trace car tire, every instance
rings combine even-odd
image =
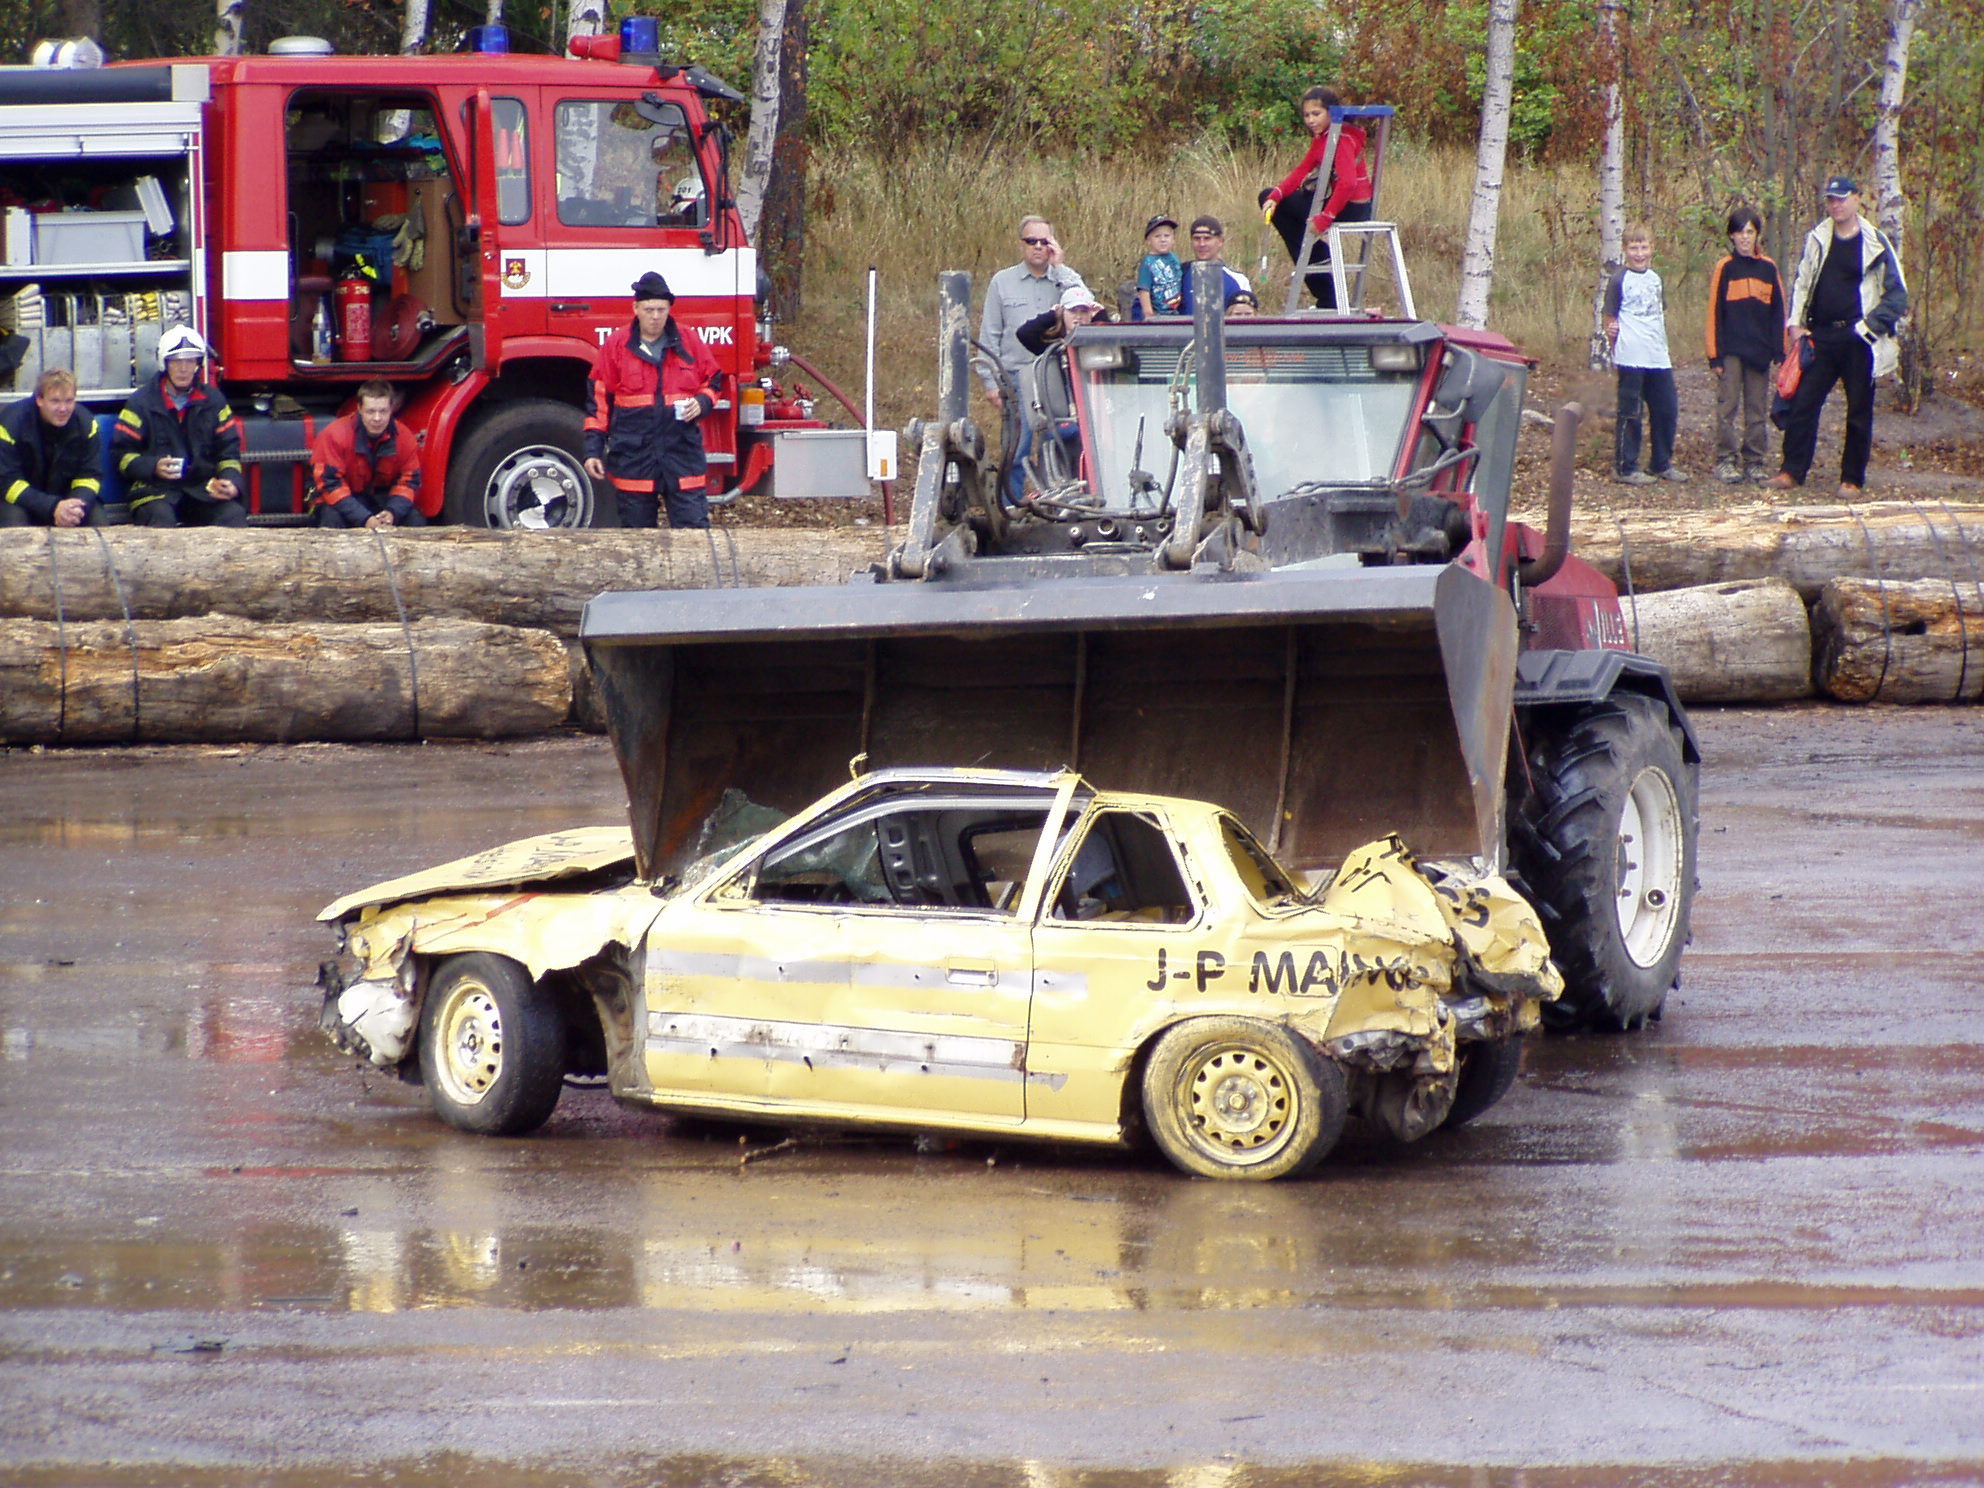
[[[618,526],[618,510],[608,487],[595,485],[584,469],[583,413],[577,407],[548,399],[531,399],[499,404],[470,428],[450,454],[443,511],[447,521],[473,527],[529,530]]]
[[[1342,1070],[1316,1049],[1283,1027],[1242,1017],[1218,1016],[1189,1020],[1168,1030],[1152,1049],[1143,1077],[1142,1101],[1147,1124],[1163,1155],[1185,1172],[1205,1177],[1262,1181],[1299,1174],[1313,1168],[1337,1144],[1348,1114],[1347,1088]]]
[[[521,1135],[542,1126],[558,1103],[565,1071],[565,1030],[556,1006],[536,993],[526,968],[511,959],[491,953],[472,953],[445,959],[430,977],[421,1018],[419,1060],[422,1076],[435,1112],[457,1129],[488,1135]]]
[[[1454,1128],[1467,1124],[1497,1104],[1513,1086],[1522,1062],[1524,1039],[1520,1033],[1497,1039],[1465,1042],[1460,1047],[1460,1067],[1453,1103],[1443,1123],[1445,1127]]]
[[[1548,1027],[1630,1030],[1659,1017],[1666,995],[1678,979],[1696,882],[1697,770],[1683,760],[1680,738],[1661,702],[1627,692],[1585,709],[1564,730],[1539,737],[1529,765],[1535,791],[1519,813],[1512,841],[1521,882],[1541,916],[1567,986],[1562,997],[1542,1009]]]

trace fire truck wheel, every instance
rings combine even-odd
[[[1666,995],[1677,982],[1696,882],[1697,769],[1683,760],[1680,740],[1663,704],[1641,695],[1622,693],[1578,711],[1567,727],[1533,736],[1530,770],[1536,789],[1517,814],[1511,843],[1518,872],[1542,918],[1567,987],[1562,998],[1544,1007],[1545,1021],[1554,1028],[1594,1027],[1627,1031],[1659,1017]]]
[[[520,1135],[540,1127],[553,1111],[562,1089],[565,1059],[564,1027],[557,1008],[535,992],[526,968],[509,958],[491,953],[470,953],[443,961],[429,983],[422,1012],[419,1057],[423,1080],[436,1113],[457,1129],[491,1135]]]
[[[465,434],[450,459],[444,511],[449,521],[476,527],[531,530],[617,526],[617,508],[607,493],[597,492],[583,467],[583,413],[576,407],[551,400],[537,399],[500,404]]]
[[[1243,1017],[1213,1016],[1187,1020],[1169,1029],[1153,1047],[1144,1074],[1142,1097],[1147,1124],[1164,1156],[1185,1172],[1213,1178],[1266,1180],[1307,1172],[1336,1145],[1348,1115],[1348,1096],[1343,1070],[1298,1036],[1277,1025]]]

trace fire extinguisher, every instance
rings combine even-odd
[[[372,360],[372,286],[361,265],[354,264],[336,281],[334,293],[336,306],[337,356],[342,363]]]

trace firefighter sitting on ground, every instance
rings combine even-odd
[[[357,393],[357,409],[327,424],[312,446],[311,469],[319,525],[330,528],[424,526],[426,521],[416,506],[420,490],[420,452],[412,434],[393,418],[393,391],[387,381],[376,379],[362,384]]]
[[[602,347],[588,384],[588,409],[585,423],[586,471],[596,481],[612,482],[622,526],[654,528],[664,502],[670,527],[708,528],[706,460],[698,420],[714,407],[720,368],[695,331],[672,320],[673,293],[660,273],[648,272],[633,287],[635,318]]]
[[[132,523],[157,527],[200,526],[245,527],[247,516],[243,495],[240,425],[221,392],[200,376],[209,349],[198,333],[183,325],[167,331],[158,350],[165,369],[155,381],[138,389],[119,415],[112,437],[118,468],[129,488]]]
[[[86,411],[77,417],[76,381],[72,373],[60,368],[45,370],[37,380],[33,400],[22,399],[0,415],[0,527],[35,525],[75,528],[87,521],[99,525],[100,445],[95,419]]]

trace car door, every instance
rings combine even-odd
[[[677,914],[658,922],[648,948],[647,1069],[658,1094],[671,1091],[811,1114],[1016,1125],[1025,1115],[1025,1055],[1031,986],[1031,930],[1021,913],[1053,798],[1036,792],[1032,799],[975,800],[924,796],[873,803],[781,839]]]
[[[1128,1055],[1155,1011],[1222,982],[1227,974],[1225,955],[1207,948],[1209,913],[1203,886],[1189,873],[1168,819],[1156,811],[1108,807],[1091,812],[1059,852],[1040,905],[1034,933],[1035,989],[1028,1053],[1030,1123],[1050,1128],[1054,1122],[1113,1124],[1120,1116],[1122,1074]]]

